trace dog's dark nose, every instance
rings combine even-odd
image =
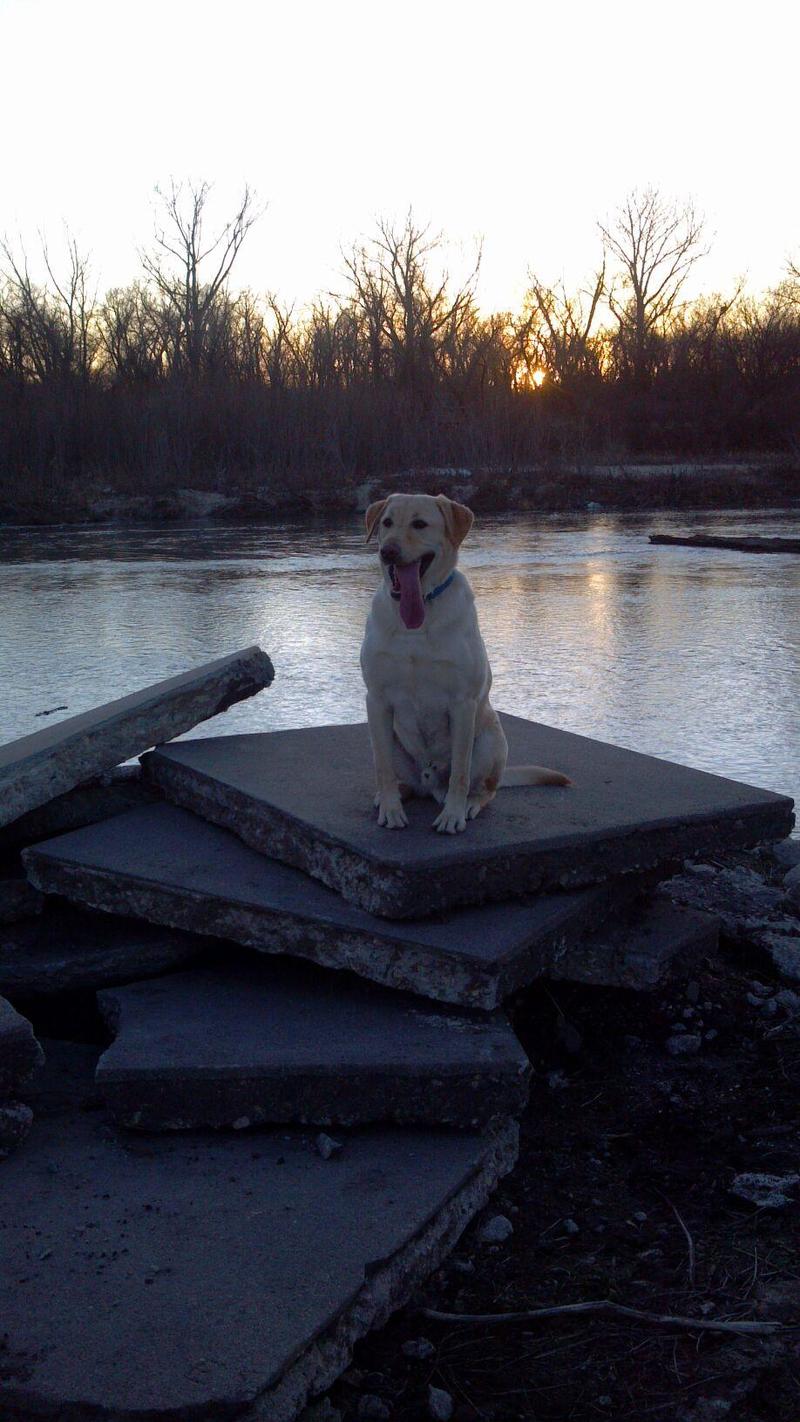
[[[398,560],[401,551],[399,545],[393,542],[389,542],[383,545],[380,554],[381,559],[386,563],[392,563]]]

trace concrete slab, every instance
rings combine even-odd
[[[111,771],[61,795],[0,828],[0,852],[17,851],[22,847],[91,824],[97,823],[131,809],[156,802],[162,798],[156,786],[144,782],[139,765],[116,767]]]
[[[552,978],[584,983],[595,986],[609,986],[644,991],[658,987],[678,959],[685,960],[716,949],[719,939],[720,921],[712,915],[679,908],[663,899],[656,897],[620,915],[615,915],[599,930],[554,958],[549,974]]]
[[[512,897],[548,886],[575,887],[682,858],[707,848],[749,844],[786,834],[794,821],[790,798],[515,717],[504,716],[512,764],[541,763],[567,772],[574,788],[528,787],[505,789],[462,835],[446,836],[431,831],[436,808],[430,800],[408,803],[409,828],[396,832],[377,828],[373,806],[372,764],[365,724],[194,740],[162,748],[142,759],[147,773],[172,800],[228,828],[258,850],[305,870],[370,912],[389,917],[413,917],[464,904]]]
[[[15,1010],[5,998],[0,997],[0,1098],[7,1098],[16,1094],[20,1087],[30,1078],[36,1067],[43,1063],[44,1055],[28,1020]]]
[[[29,877],[41,889],[114,914],[132,914],[159,923],[230,939],[262,952],[298,955],[330,968],[345,968],[383,985],[443,1001],[492,1010],[512,991],[546,972],[553,957],[560,957],[639,888],[632,877],[589,889],[458,911],[443,917],[394,922],[373,917],[307,875],[256,852],[235,836],[177,807],[161,803],[25,850],[23,858]]]
[[[96,1081],[115,1117],[127,1126],[153,1131],[293,1122],[348,1126],[373,1122],[478,1128],[496,1116],[517,1117],[528,1099],[528,1059],[502,1011],[487,1017],[427,1004],[409,995],[390,992],[341,973],[333,974],[300,962],[274,960],[241,967],[180,973],[101,992],[98,1003],[116,1039],[99,1061]]]
[[[0,747],[0,825],[4,825],[85,781],[154,745],[178,735],[268,686],[274,675],[271,661],[259,647],[252,647],[151,685],[133,694],[56,723],[40,731]]]
[[[37,1119],[26,1147],[0,1169],[0,1295],[3,1299],[3,1364],[0,1370],[0,1411],[4,1421],[134,1422],[292,1422],[310,1395],[326,1389],[348,1364],[355,1341],[405,1303],[424,1278],[441,1263],[517,1156],[516,1126],[508,1125],[490,1137],[408,1129],[349,1134],[338,1156],[325,1162],[303,1132],[117,1140],[95,1113],[75,1112]]]
[[[208,945],[194,936],[140,922],[84,912],[65,904],[50,904],[38,919],[0,928],[0,991],[20,998],[102,987],[147,976],[191,963]]]

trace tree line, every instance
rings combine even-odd
[[[687,279],[706,251],[703,222],[690,204],[680,206],[651,189],[633,193],[598,231],[598,264],[579,291],[547,283],[534,274],[520,311],[483,314],[476,299],[481,253],[466,276],[454,281],[443,268],[444,242],[410,214],[403,224],[380,220],[373,235],[342,255],[342,289],[298,312],[273,295],[233,289],[232,274],[243,243],[261,214],[248,189],[227,223],[208,232],[209,185],[173,184],[159,195],[159,221],[136,280],[100,295],[93,289],[90,262],[72,238],[59,265],[42,242],[42,278],[34,279],[27,256],[7,240],[0,244],[0,476],[5,484],[107,481],[151,488],[201,482],[219,487],[256,483],[317,484],[440,464],[517,469],[539,463],[655,454],[684,457],[744,451],[800,453],[800,269],[790,262],[774,287],[759,298],[742,289],[686,300]]]

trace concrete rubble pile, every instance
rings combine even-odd
[[[788,835],[794,818],[787,798],[511,717],[504,717],[513,763],[552,763],[572,776],[573,789],[509,789],[459,837],[434,835],[431,802],[410,803],[408,830],[390,834],[374,825],[369,741],[365,725],[166,741],[271,682],[272,665],[253,647],[0,750],[3,798],[0,890],[0,1018],[0,1267],[6,1353],[0,1379],[3,1418],[218,1417],[289,1422],[347,1366],[355,1340],[387,1318],[442,1261],[516,1159],[518,1126],[529,1093],[529,1065],[503,1005],[542,977],[646,991],[717,941],[717,919],[659,896],[657,886],[687,859],[716,847],[741,848]],[[57,1038],[82,1034],[53,1028],[60,1012],[82,1014],[106,1047],[44,1041],[46,1063],[25,1011]],[[142,753],[141,777],[118,763]]]

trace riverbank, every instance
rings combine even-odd
[[[277,479],[261,482],[226,477],[191,487],[170,488],[156,478],[149,489],[127,482],[27,479],[24,488],[0,480],[0,525],[184,523],[190,521],[232,523],[269,521],[281,517],[356,513],[389,490],[445,492],[483,513],[518,511],[567,512],[589,508],[631,511],[687,509],[754,508],[791,504],[800,499],[800,468],[797,463],[778,456],[676,461],[655,456],[648,460],[587,463],[548,462],[516,469],[493,467],[484,468],[420,467],[359,481],[332,473],[329,480]]]

